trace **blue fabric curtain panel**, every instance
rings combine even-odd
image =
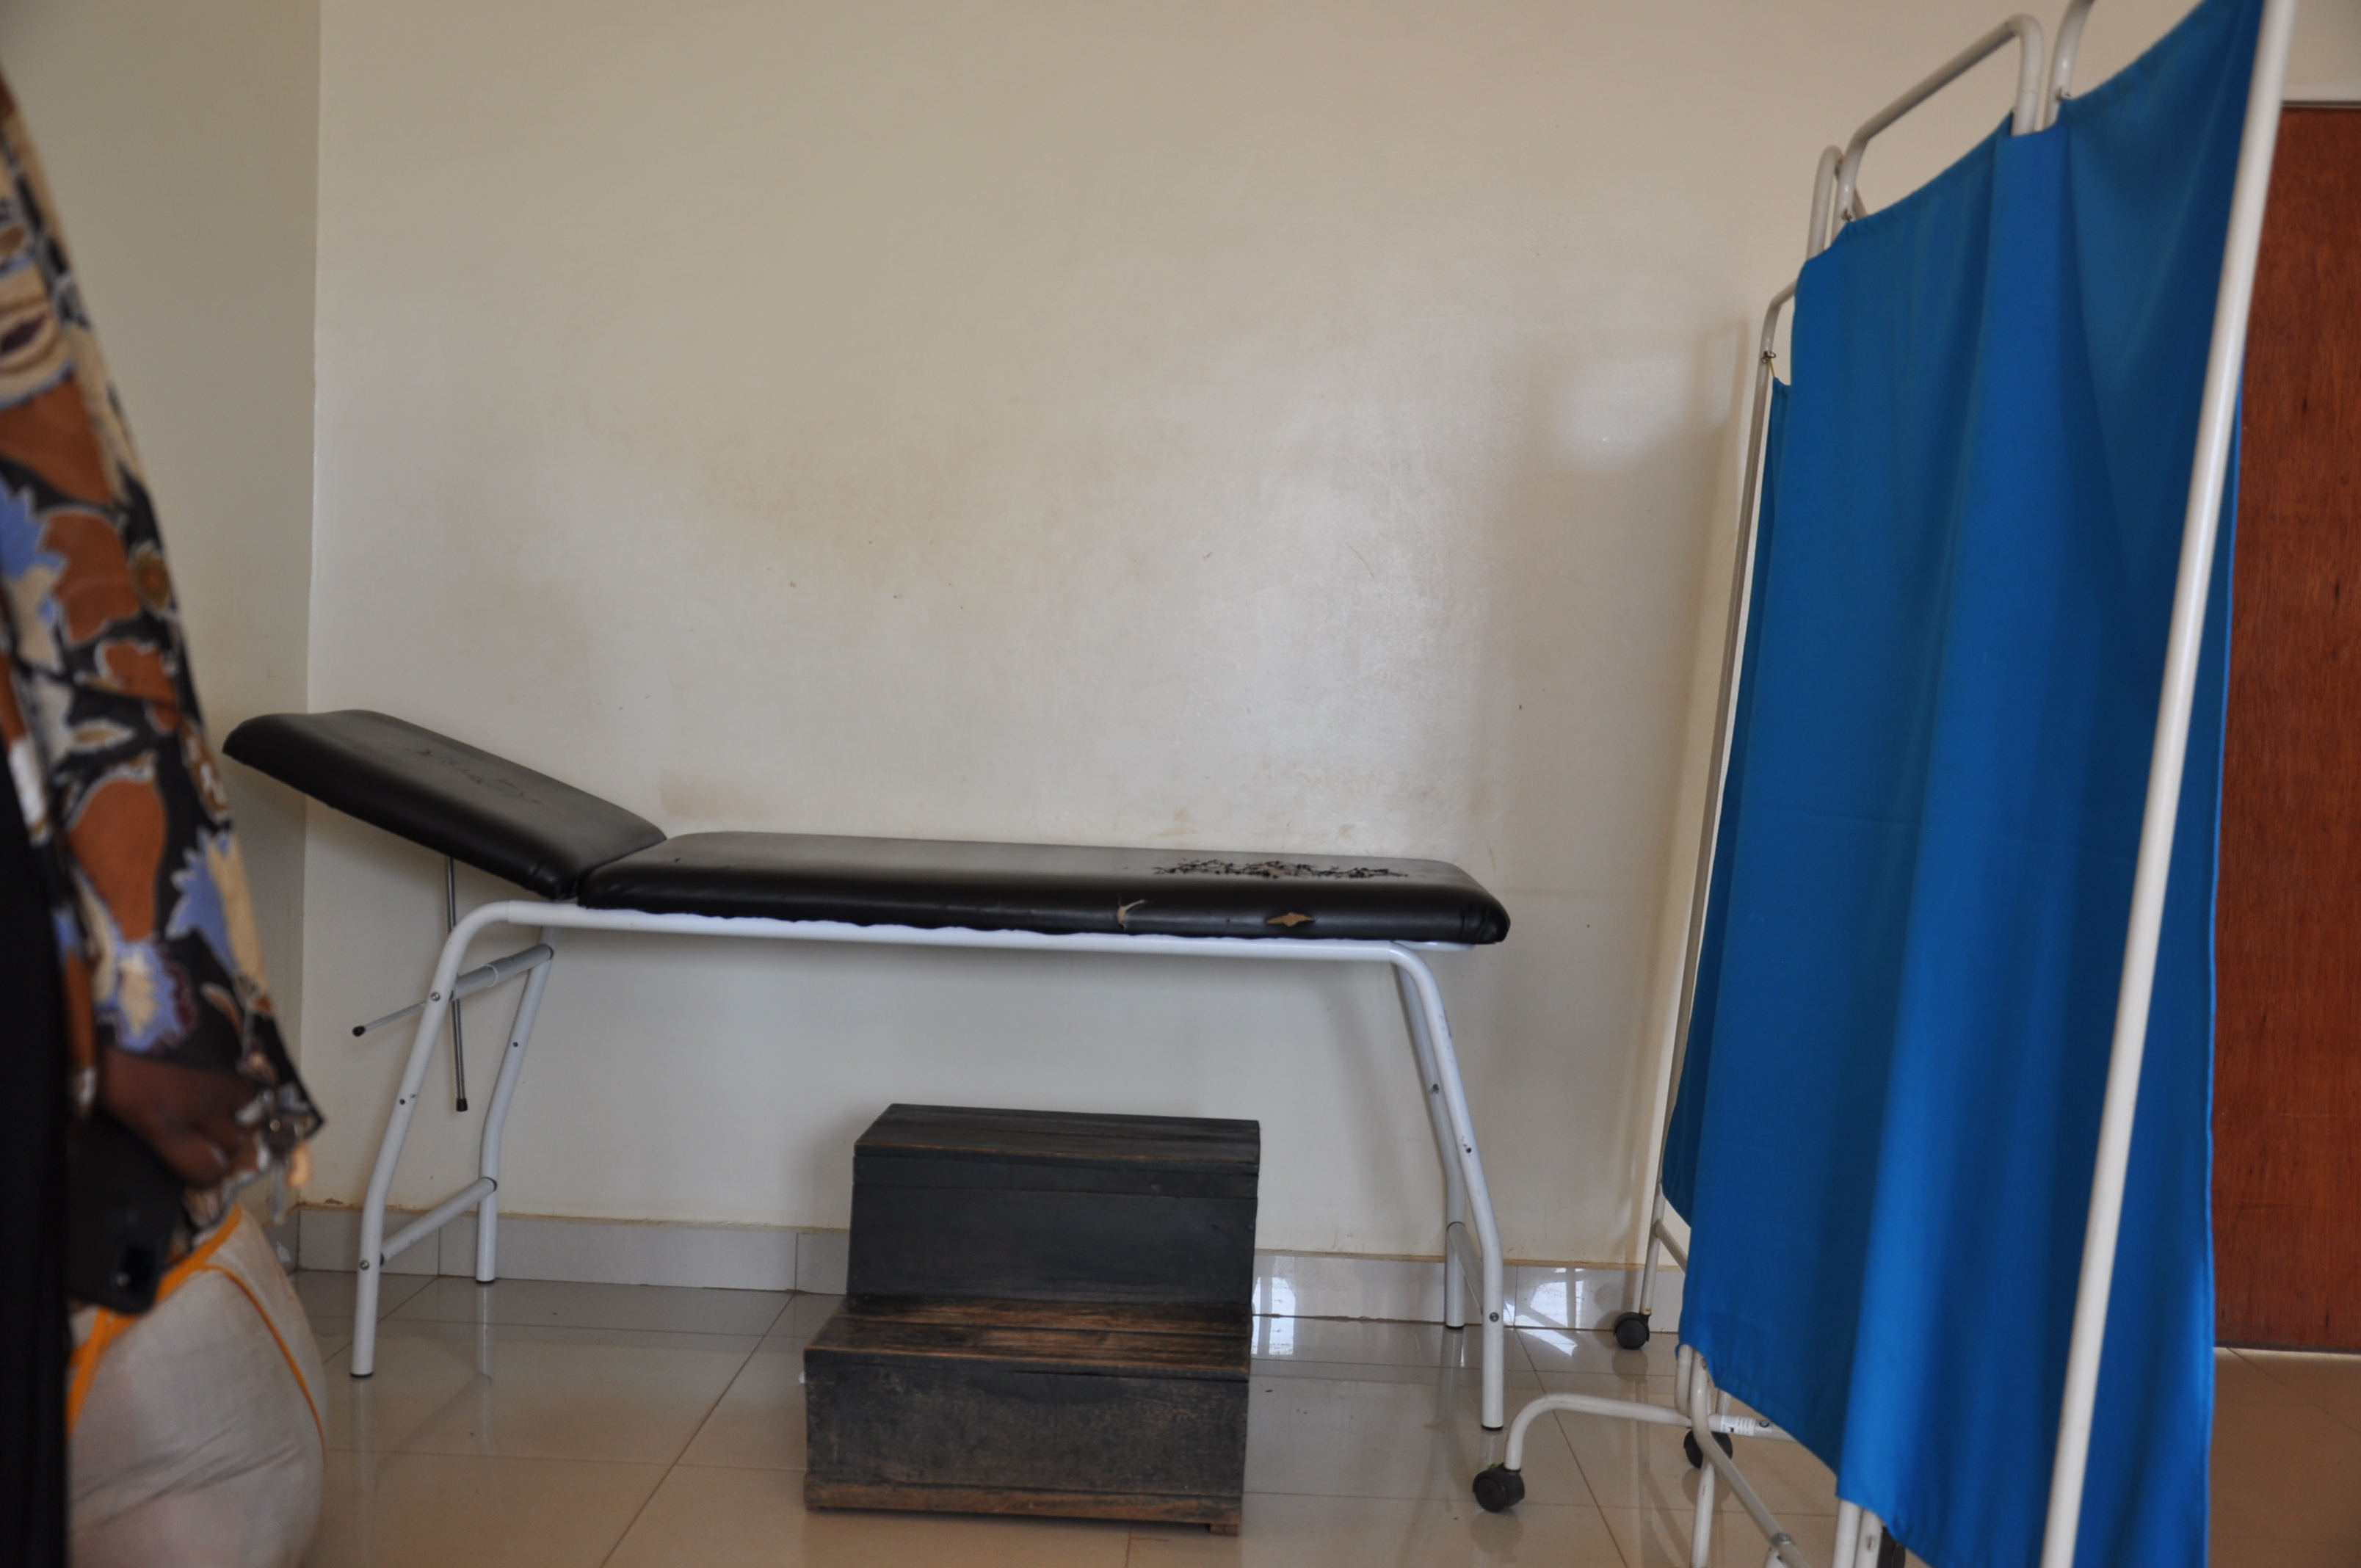
[[[1745,674],[1736,692],[1706,923],[1702,933],[1692,1019],[1662,1161],[1662,1184],[1668,1201],[1684,1217],[1693,1214],[1705,1100],[1702,1086],[1709,1071],[1719,997],[1719,982],[1728,927],[1730,869],[1733,861],[1752,730],[1756,684],[1752,675],[1761,652],[1765,577],[1776,532],[1776,507],[1789,393],[1786,383],[1773,381],[1764,433],[1765,449],[1749,597],[1758,611],[1746,621],[1741,668]]]
[[[1916,193],[1850,227],[1803,271],[1794,321],[1794,384],[1776,413],[1738,730],[1686,1065],[1666,1155],[1666,1190],[1694,1227],[1681,1329],[1730,1390],[1789,1429],[1839,1473],[1840,1488],[1938,1568],[2023,1568],[2037,1560],[2209,334],[2259,12],[2257,0],[2206,0],[2155,49],[2035,136],[1995,135]],[[2209,1212],[2213,883],[2230,588],[2228,528],[2214,571],[2077,1556],[2083,1568],[2192,1568],[2205,1560],[2213,1310]]]

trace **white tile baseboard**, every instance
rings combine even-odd
[[[841,1289],[845,1233],[803,1233],[785,1228],[595,1221],[502,1214],[500,1221],[499,1268],[504,1277],[607,1283],[682,1285],[753,1289]],[[301,1267],[351,1272],[357,1263],[359,1211],[307,1206],[299,1211]],[[388,1274],[469,1276],[475,1272],[476,1217],[467,1212],[387,1264]],[[389,1232],[408,1222],[415,1212],[389,1211]],[[832,1257],[834,1285],[812,1283],[815,1268],[824,1272]]]
[[[844,1287],[849,1234],[846,1231],[570,1219],[504,1214],[500,1218],[500,1273],[514,1278],[837,1292]],[[1444,1271],[1441,1260],[1262,1251],[1256,1257],[1255,1310],[1271,1315],[1439,1322],[1443,1316]],[[1639,1271],[1617,1264],[1510,1264],[1508,1283],[1510,1321],[1524,1327],[1600,1329],[1637,1303]],[[351,1271],[357,1253],[358,1212],[354,1209],[306,1206],[296,1212],[299,1261],[303,1268]],[[389,1264],[388,1273],[473,1276],[476,1237],[475,1218],[466,1213]],[[1652,1326],[1663,1332],[1677,1328],[1684,1276],[1666,1266],[1659,1275]],[[412,1212],[389,1212],[389,1229],[407,1222]]]

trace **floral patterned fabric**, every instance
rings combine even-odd
[[[217,762],[204,735],[154,510],[65,251],[42,175],[13,100],[0,84],[0,730],[16,801],[48,881],[62,964],[75,1100],[89,1110],[101,1051],[112,1047],[176,1066],[235,1072],[257,1086],[251,1135],[222,1191],[290,1157],[321,1121],[290,1060],[273,1014],[246,881]]]

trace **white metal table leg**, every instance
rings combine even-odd
[[[497,1184],[500,1175],[502,1133],[543,996],[555,959],[535,969],[528,979],[519,1004],[481,1136],[479,1176]],[[498,1190],[496,1186],[482,1197],[478,1209],[478,1240],[475,1278],[480,1284],[493,1283],[497,1277]],[[541,931],[541,942],[555,948],[558,933],[554,927]]]
[[[1465,1227],[1467,1218],[1466,1185],[1453,1134],[1423,1007],[1407,973],[1396,967],[1393,974],[1413,1046],[1422,1089],[1443,1170],[1445,1201],[1444,1326],[1456,1330],[1466,1327],[1468,1283],[1465,1262],[1452,1242],[1453,1226]]]
[[[396,1168],[463,957],[477,933],[505,915],[506,905],[495,904],[473,911],[450,932],[439,956],[425,1005],[422,1008],[394,1106],[382,1136],[362,1210],[351,1365],[353,1376],[364,1377],[373,1374],[380,1279],[385,1263],[385,1212]]]
[[[1402,943],[1162,938],[886,927],[582,908],[578,905],[517,901],[488,903],[454,927],[442,949],[376,1160],[363,1210],[352,1371],[356,1377],[373,1372],[379,1277],[388,1260],[471,1207],[479,1216],[477,1277],[489,1281],[496,1266],[500,1141],[560,928],[584,928],[884,945],[1171,954],[1290,960],[1384,962],[1396,971],[1432,1120],[1439,1137],[1445,1138],[1446,1243],[1461,1282],[1473,1266],[1483,1330],[1482,1425],[1494,1431],[1505,1426],[1505,1268],[1499,1231],[1441,991],[1422,955]],[[478,1179],[389,1238],[385,1234],[385,1208],[436,1033],[457,990],[458,966],[474,937],[494,923],[541,927],[544,943],[467,976],[469,992],[533,967],[488,1117]],[[1457,1311],[1465,1285],[1450,1304]]]
[[[1505,1273],[1499,1231],[1439,986],[1427,964],[1411,948],[1397,945],[1389,948],[1399,971],[1408,976],[1424,1014],[1439,1086],[1466,1186],[1466,1196],[1480,1247],[1483,1351],[1481,1425],[1494,1431],[1505,1426]]]

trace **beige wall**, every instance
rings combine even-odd
[[[676,830],[730,826],[1451,856],[1505,895],[1518,926],[1504,949],[1444,960],[1513,1254],[1543,1259],[1626,1255],[1657,1102],[1719,617],[1751,321],[1795,265],[1813,154],[1997,14],[1988,4],[1052,5],[500,5],[21,0],[0,12],[0,58],[39,136],[166,520],[210,717],[368,703],[446,728],[614,796]],[[1266,1124],[1265,1245],[1432,1254],[1434,1169],[1385,989],[1367,977],[574,938],[511,1137],[514,1211],[841,1224],[850,1136],[890,1097],[1254,1115]],[[284,791],[236,773],[267,941],[287,1012],[311,998],[306,1069],[334,1116],[318,1196],[357,1198],[402,1041],[346,1027],[407,1000],[440,932],[439,866],[325,812],[310,826]],[[1879,144],[1864,183],[1884,201],[1940,166],[2003,114],[2007,67],[1996,62]],[[2292,77],[2361,82],[2361,5],[2311,0]],[[432,1197],[471,1173],[473,1127],[428,1103],[401,1197]],[[2083,80],[2109,72],[2169,25],[2179,0],[2110,0],[2093,16]],[[479,1109],[506,1005],[474,1008]]]
[[[14,0],[0,10],[0,60],[44,159],[82,281],[159,510],[207,720],[216,740],[247,715],[306,706],[307,625],[311,571],[313,345],[318,39],[316,0],[209,0],[204,5],[108,0]],[[228,771],[277,1002],[292,1025],[302,995],[304,817],[301,797],[232,764]]]
[[[1445,856],[1491,883],[1517,920],[1507,947],[1444,963],[1512,1254],[1599,1259],[1629,1252],[1662,1069],[1663,1007],[1689,844],[1752,320],[1795,264],[1817,150],[1991,21],[1990,5],[1120,5],[330,4],[324,10],[314,707],[378,706],[493,747],[683,829],[729,827]],[[511,1132],[504,1202],[525,1212],[842,1224],[851,1135],[891,1098],[1256,1116],[1266,1129],[1265,1246],[1432,1254],[1434,1164],[1385,983],[1368,977],[577,938],[558,976]],[[439,867],[377,834],[324,820],[311,844],[310,1072],[347,1130],[325,1160],[329,1190],[357,1197],[402,1042],[341,1039],[342,1025],[406,1002],[440,930]],[[1877,150],[1866,188],[1887,199],[1949,159],[2005,112],[1998,65]],[[450,1116],[441,1062],[398,1197],[425,1200],[472,1175],[472,1121]],[[2161,32],[2177,5],[2120,4],[2101,12],[2085,59],[2104,72]],[[474,1008],[480,1083],[506,1003]]]
[[[2291,100],[2361,102],[2361,0],[2311,0],[2299,10],[2297,29],[2291,47],[2288,97]]]

